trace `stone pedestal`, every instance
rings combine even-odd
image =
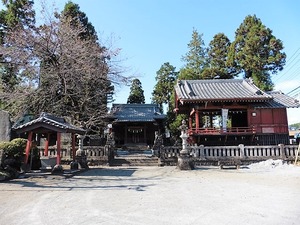
[[[178,157],[178,161],[177,166],[180,170],[193,170],[195,168],[194,163],[191,157],[187,155],[181,155]]]
[[[55,157],[46,156],[42,156],[40,157],[41,163],[41,170],[52,170],[56,164],[57,158]]]

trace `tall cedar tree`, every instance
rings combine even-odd
[[[159,105],[162,112],[163,110],[163,104],[167,104],[169,110],[173,107],[171,107],[172,101],[171,103],[170,99],[174,91],[174,88],[175,82],[178,76],[178,72],[175,72],[176,68],[173,66],[168,62],[165,62],[156,73],[156,84],[152,93],[152,102]]]
[[[202,39],[203,34],[199,34],[197,30],[193,29],[191,42],[188,43],[188,47],[189,51],[181,59],[186,63],[184,67],[180,69],[178,79],[183,80],[183,79],[188,80],[192,80],[205,79],[205,71],[208,65],[207,58],[207,49],[205,48],[205,44],[203,38]],[[170,130],[172,136],[178,136],[179,132],[178,128],[178,124],[180,125],[182,121],[187,116],[183,115],[175,115],[171,107],[167,114],[167,125]],[[171,95],[171,101],[175,102],[174,95]]]
[[[142,89],[142,85],[139,79],[133,79],[132,84],[130,88],[130,92],[129,96],[127,100],[127,104],[145,104],[144,90]]]
[[[202,74],[203,71],[207,65],[207,50],[205,47],[204,41],[202,37],[204,35],[198,33],[197,30],[193,29],[192,35],[192,39],[189,43],[188,46],[189,51],[182,58],[183,61],[186,62],[185,67],[180,70],[179,79],[186,79],[190,80],[197,79],[203,79]]]
[[[252,78],[255,84],[260,88],[264,90],[272,90],[274,85],[271,80],[271,74],[275,74],[282,69],[285,64],[286,55],[283,51],[282,53],[283,47],[282,41],[278,39],[273,35],[271,30],[263,25],[260,19],[255,16],[248,15],[244,20],[236,31],[235,34],[235,39],[230,48],[228,64],[232,66],[236,66],[239,71],[244,73],[244,78]]]
[[[75,4],[71,1],[70,1],[66,3],[63,11],[61,17],[68,21],[72,27],[77,27],[81,25],[85,28],[78,36],[82,39],[92,39],[96,40],[98,39],[94,26],[89,22],[87,17],[85,13],[81,11],[79,5]]]
[[[209,43],[208,52],[208,61],[209,67],[205,68],[202,74],[203,78],[208,79],[230,79],[235,78],[233,77],[237,75],[237,71],[234,67],[228,66],[227,65],[227,61],[229,48],[231,44],[230,40],[229,39],[226,35],[222,33],[219,33],[214,36],[212,41]]]
[[[0,45],[5,45],[5,37],[6,33],[18,27],[33,27],[35,23],[35,12],[33,9],[33,1],[23,0],[13,0],[15,1],[2,0],[3,5],[7,8],[0,11]],[[8,110],[13,110],[15,104],[10,104],[6,97],[10,96],[17,86],[21,81],[18,73],[17,66],[11,63],[0,53],[0,108]]]

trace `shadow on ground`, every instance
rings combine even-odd
[[[63,175],[53,175],[50,173],[31,173],[26,175],[22,178],[9,181],[7,183],[11,184],[11,191],[14,191],[14,185],[19,185],[25,188],[17,191],[31,191],[35,190],[40,191],[71,191],[83,189],[94,190],[125,190],[144,191],[151,186],[154,186],[153,181],[159,179],[155,177],[147,177],[143,178],[135,177],[131,177],[138,168],[92,168],[81,172],[72,177],[67,177]]]

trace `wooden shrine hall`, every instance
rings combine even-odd
[[[33,141],[33,134],[39,134],[44,135],[46,139],[44,149],[44,155],[48,157],[48,150],[50,139],[53,135],[56,142],[57,151],[57,155],[56,164],[60,166],[61,160],[61,133],[70,133],[72,141],[72,154],[74,162],[75,160],[75,156],[76,152],[75,147],[75,134],[81,134],[81,135],[85,134],[85,130],[77,127],[66,122],[64,118],[59,118],[47,113],[42,113],[39,117],[26,123],[13,127],[17,134],[27,134],[27,143],[25,152],[25,156],[24,163],[27,164],[31,146]]]
[[[112,109],[110,113],[107,117],[108,121],[112,124],[112,130],[114,133],[115,142],[117,147],[139,145],[143,145],[145,146],[153,144],[155,137],[155,132],[158,132],[160,134],[164,132],[164,128],[163,123],[166,116],[160,112],[158,105],[154,104],[113,104]]]
[[[182,80],[178,81],[175,87],[175,111],[179,114],[186,114],[188,117],[189,134],[193,144],[214,145],[236,145],[240,144],[257,145],[289,144],[289,135],[287,113],[287,108],[300,107],[299,101],[286,95],[279,91],[264,92],[254,85],[251,79],[215,79],[213,80]]]

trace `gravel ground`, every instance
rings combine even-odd
[[[216,167],[198,167],[192,171],[181,171],[174,167],[108,167],[94,168],[76,175],[70,178],[54,175],[41,174],[37,173],[24,178],[14,180],[0,184],[0,225],[47,225],[58,224],[63,225],[92,224],[120,224],[124,225],[159,224],[243,224],[267,225],[300,224],[300,167],[284,164],[280,161],[269,161],[244,167],[239,170],[233,169],[220,170]]]

